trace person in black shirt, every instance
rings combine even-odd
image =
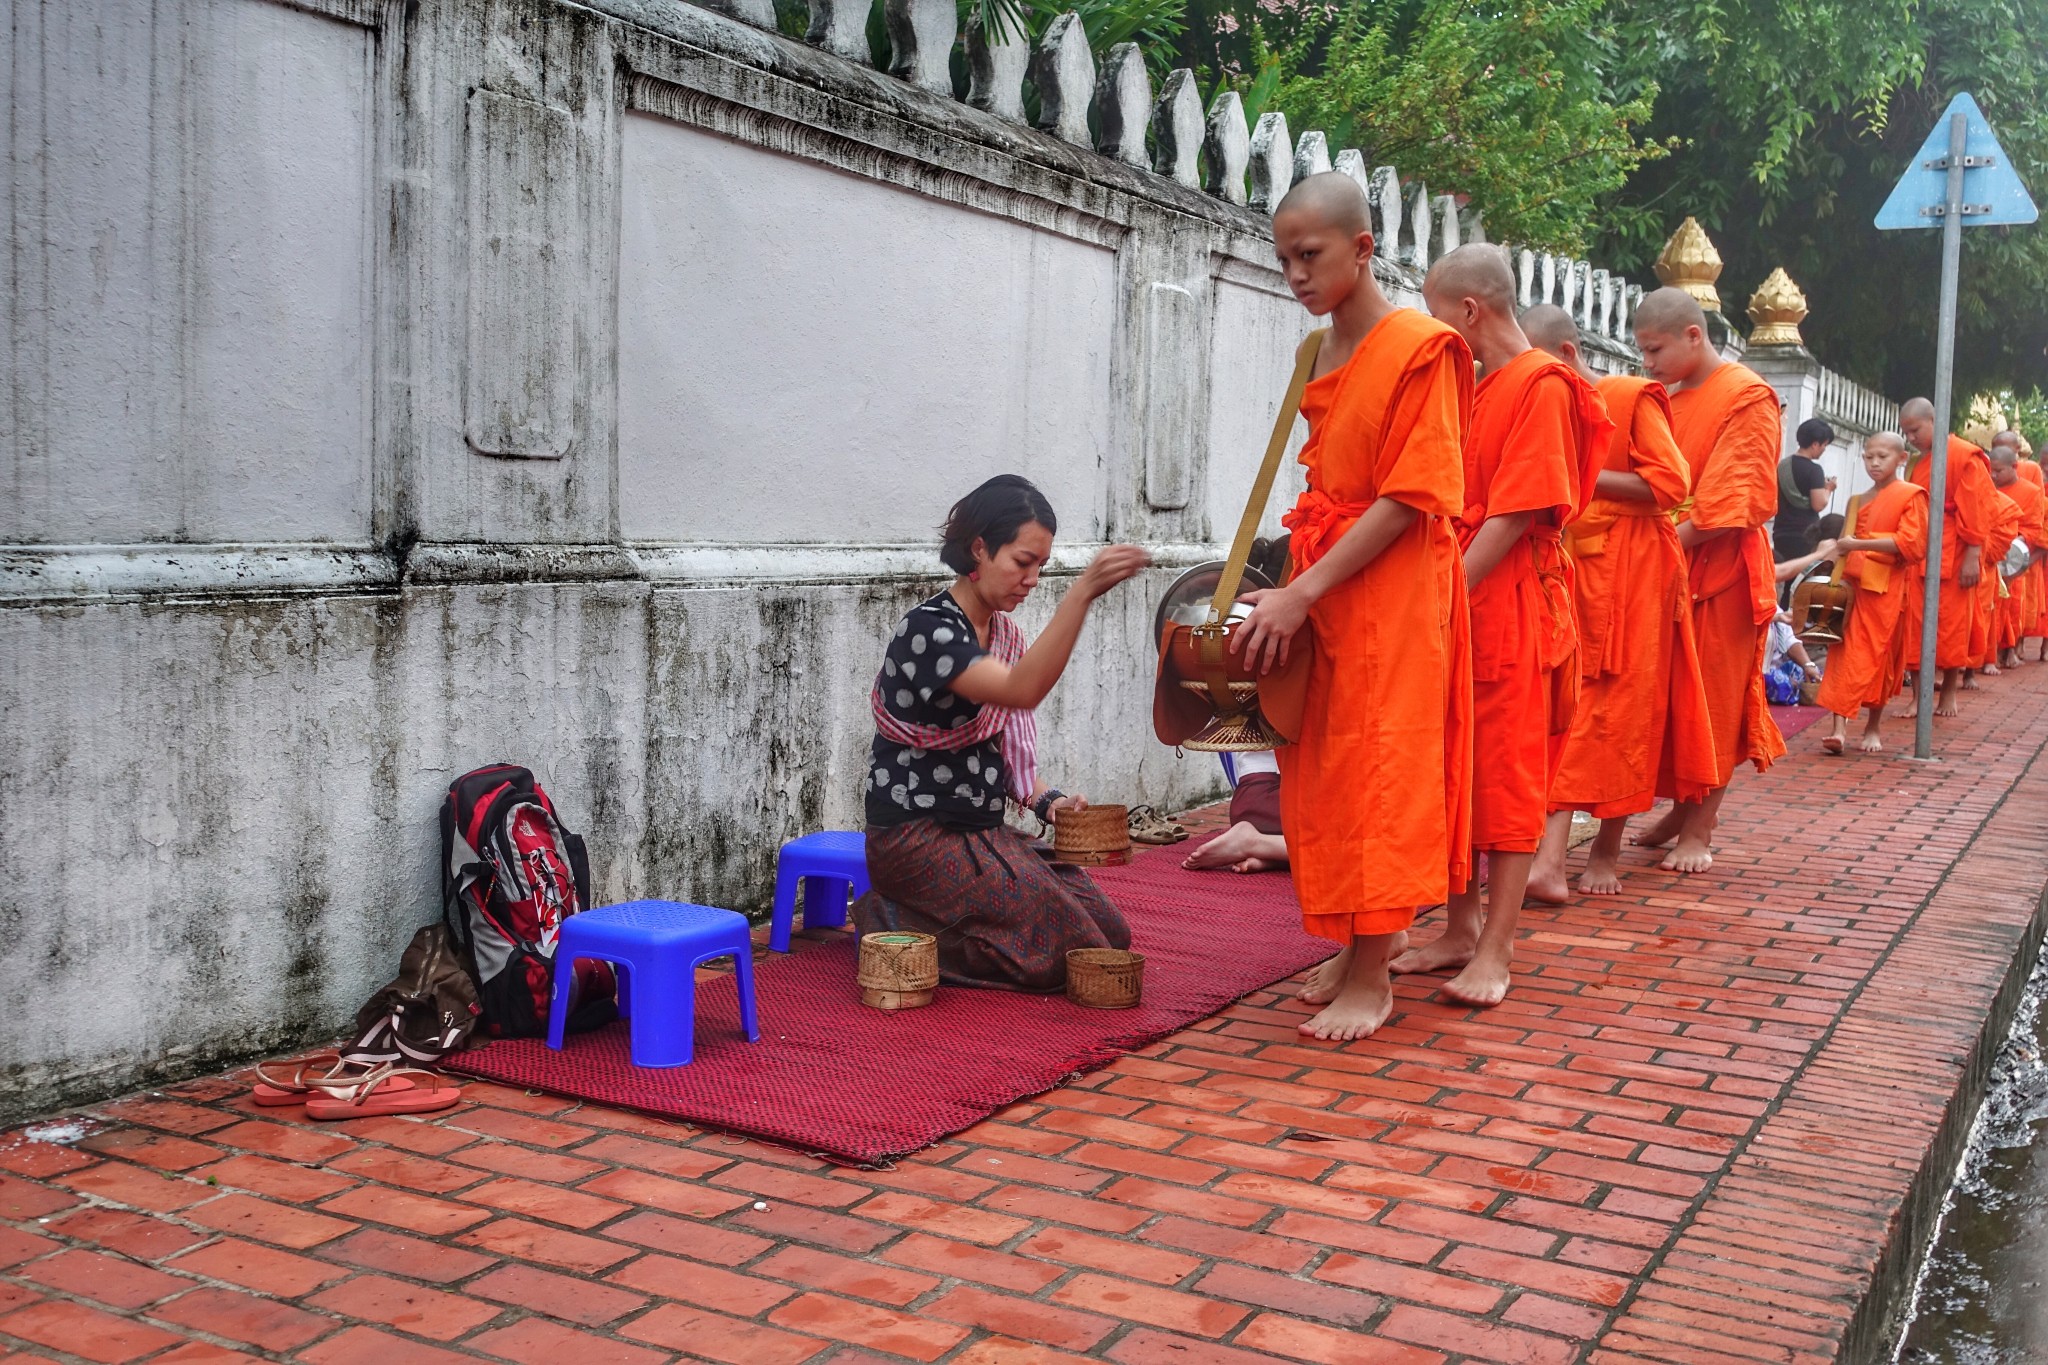
[[[1835,432],[1828,422],[1815,418],[1801,423],[1796,432],[1797,452],[1781,460],[1778,471],[1778,508],[1772,527],[1774,558],[1780,561],[1796,558],[1812,548],[1814,528],[1821,513],[1826,511],[1838,481],[1825,473],[1817,460],[1835,438]]]
[[[1047,786],[1037,778],[1035,709],[1063,674],[1092,602],[1151,563],[1146,550],[1125,544],[1105,547],[1078,577],[1035,642],[1028,644],[1010,615],[1034,589],[1051,554],[1056,518],[1042,492],[1018,475],[994,477],[951,508],[940,559],[957,574],[952,586],[910,610],[889,639],[870,699],[876,725],[865,787],[867,861],[872,890],[853,907],[858,931],[909,930],[936,936],[942,980],[1048,992],[1063,989],[1070,948],[1130,946],[1125,920],[1081,869],[1054,861],[1049,847],[1008,827],[1004,813],[1011,802],[1049,824],[1087,802]]]

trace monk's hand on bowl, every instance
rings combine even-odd
[[[1076,586],[1089,600],[1096,598],[1150,566],[1152,558],[1148,550],[1139,546],[1118,544],[1106,546],[1098,552],[1079,578]]]
[[[1230,651],[1244,653],[1247,667],[1254,667],[1262,674],[1287,661],[1292,640],[1307,620],[1309,604],[1298,590],[1285,588],[1255,590],[1245,594],[1239,600],[1252,606],[1251,612],[1231,635]]]

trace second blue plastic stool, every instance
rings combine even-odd
[[[845,926],[848,902],[869,891],[864,834],[850,831],[826,831],[804,836],[785,844],[778,855],[776,892],[773,908],[770,947],[776,951],[789,952],[798,886],[802,882],[806,928]]]
[[[646,1067],[672,1067],[692,1061],[696,967],[721,956],[734,956],[742,1024],[749,1041],[759,1041],[749,925],[744,916],[729,910],[677,902],[642,900],[588,910],[564,920],[556,949],[547,1045],[561,1050],[575,960],[598,958],[618,968],[620,1013],[630,1021],[632,1063]]]

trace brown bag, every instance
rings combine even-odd
[[[1228,642],[1240,623],[1229,620],[1246,566],[1305,389],[1328,329],[1313,332],[1298,348],[1294,371],[1205,622],[1194,627],[1170,622],[1163,628],[1153,706],[1155,734],[1165,744],[1207,751],[1250,751],[1270,749],[1299,737],[1312,658],[1312,627],[1306,623],[1291,643],[1288,660],[1262,675],[1251,670],[1243,656],[1229,653]]]

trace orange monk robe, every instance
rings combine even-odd
[[[2042,488],[2044,484],[2043,476],[2039,463],[2034,459],[2022,457],[2017,464],[2019,476],[2037,488]]]
[[[1728,532],[1697,543],[1689,555],[1689,578],[1695,634],[1715,745],[1715,788],[1724,787],[1745,759],[1762,772],[1785,751],[1783,738],[1769,712],[1762,679],[1769,625],[1776,612],[1774,562],[1763,527],[1777,508],[1776,468],[1782,436],[1779,401],[1770,386],[1746,366],[1731,362],[1716,368],[1702,384],[1672,395],[1673,430],[1694,476],[1690,520],[1697,529]],[[1659,773],[1658,796],[1677,797],[1681,791],[1677,773],[1667,768]]]
[[[1846,558],[1842,578],[1853,587],[1841,642],[1830,648],[1816,701],[1837,716],[1852,717],[1865,707],[1888,703],[1901,690],[1909,649],[1906,628],[1909,602],[1924,580],[1918,570],[1927,552],[1928,515],[1926,489],[1899,478],[1864,497],[1849,534],[1857,537],[1894,536],[1899,553],[1855,551]]]
[[[1945,493],[1941,518],[1940,606],[1935,667],[1942,669],[1974,667],[1973,639],[1979,631],[1980,592],[1995,572],[1995,565],[1986,554],[1982,564],[1983,576],[1975,588],[1963,588],[1955,581],[1965,545],[1982,546],[1997,515],[1996,488],[1991,479],[1988,459],[1980,448],[1953,435],[1949,439]],[[1907,477],[1924,489],[1931,489],[1933,460],[1922,455],[1914,461]],[[1923,609],[1918,599],[1909,608],[1909,640],[1918,641]],[[1909,668],[1919,667],[1917,642],[1909,650]]]
[[[1468,546],[1487,518],[1533,512],[1532,525],[1471,593],[1475,754],[1472,824],[1474,847],[1489,851],[1534,853],[1544,834],[1549,786],[1573,719],[1577,677],[1570,563],[1563,552],[1561,528],[1583,510],[1614,427],[1596,391],[1569,364],[1533,347],[1479,381],[1465,447],[1465,511],[1459,519],[1459,537]]]
[[[2000,567],[2013,542],[2019,538],[2023,519],[2019,504],[2004,490],[1994,487],[1994,517],[1991,530],[1985,539],[1983,555],[1984,572],[1977,595],[1977,616],[1973,625],[1971,645],[1977,668],[1996,664],[2004,603],[2009,594]]]
[[[1656,500],[1654,505],[1595,497],[1566,531],[1565,546],[1573,562],[1575,614],[1580,636],[1581,691],[1548,802],[1550,810],[1578,809],[1605,820],[1647,811],[1654,803],[1659,767],[1670,766],[1682,799],[1701,800],[1714,785],[1714,747],[1692,623],[1685,557],[1669,514],[1691,491],[1690,470],[1672,432],[1668,394],[1661,385],[1645,378],[1616,375],[1601,379],[1597,387],[1616,425],[1603,468],[1644,477]]]
[[[1313,656],[1301,737],[1279,751],[1282,811],[1295,887],[1309,933],[1349,944],[1354,935],[1388,934],[1407,928],[1419,907],[1441,902],[1469,881],[1472,738],[1468,615],[1462,564],[1451,521],[1463,503],[1462,441],[1472,402],[1473,356],[1457,332],[1419,312],[1402,308],[1377,324],[1343,366],[1308,383],[1300,406],[1311,432],[1300,456],[1310,483],[1287,518],[1295,564],[1312,566],[1378,498],[1392,497],[1423,514],[1358,575],[1330,590],[1310,610]]]
[[[1999,648],[2016,649],[2021,639],[2028,635],[2040,613],[2039,547],[2048,530],[2048,493],[2024,479],[2019,479],[1999,491],[2017,506],[2019,514],[2018,538],[2029,546],[2030,561],[2027,569],[2006,581],[2007,595],[1999,603]]]

